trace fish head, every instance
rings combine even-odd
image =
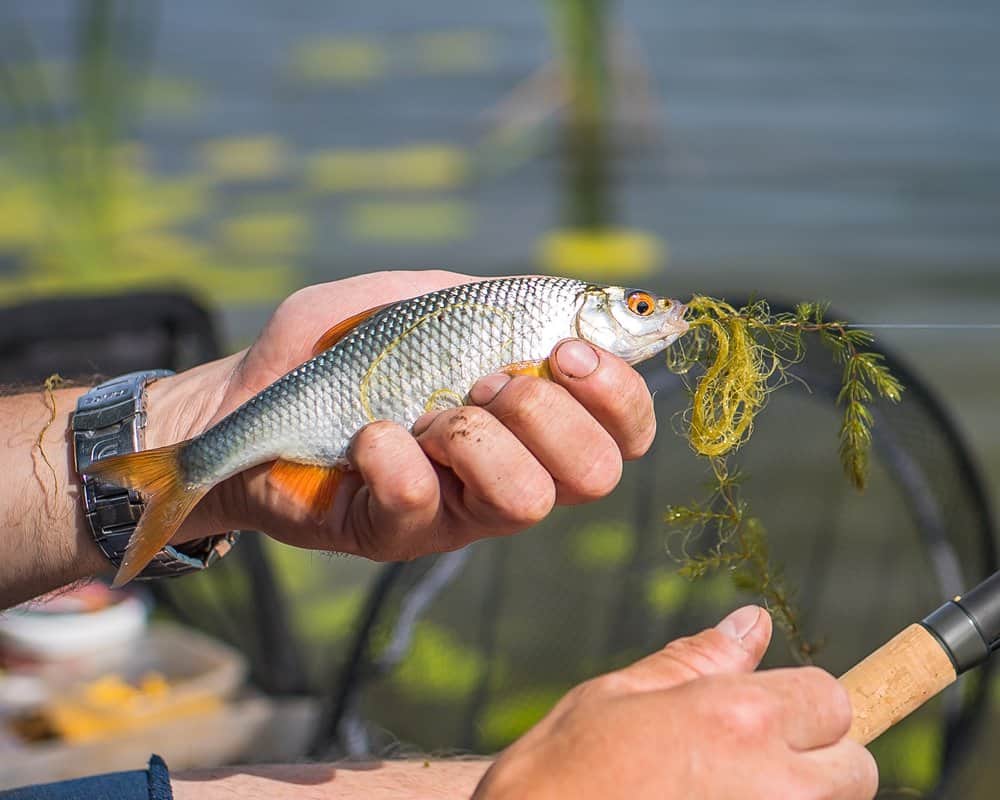
[[[688,330],[689,326],[684,317],[686,306],[672,299],[657,296],[646,291],[615,286],[592,286],[583,293],[583,300],[574,322],[578,336],[632,364],[645,360],[662,351]]]

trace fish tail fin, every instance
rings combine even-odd
[[[127,546],[123,559],[112,584],[113,588],[119,588],[137,575],[168,542],[195,506],[210,489],[212,485],[190,485],[183,480],[180,457],[186,442],[154,449],[109,457],[93,463],[85,472],[91,477],[136,490],[144,496],[145,508]]]

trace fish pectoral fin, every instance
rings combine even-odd
[[[518,362],[505,366],[499,371],[507,374],[512,377],[519,376],[530,376],[543,378],[548,380],[552,380],[552,373],[550,368],[548,358],[539,360]]]
[[[337,323],[322,335],[313,346],[312,355],[315,356],[334,346],[352,331],[368,319],[389,305],[385,304],[363,310]]]
[[[336,490],[345,471],[338,467],[328,467],[300,463],[284,460],[276,460],[268,473],[268,481],[280,492],[308,510],[316,521],[322,521],[332,506]]]

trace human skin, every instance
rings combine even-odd
[[[288,765],[175,775],[174,789],[177,800],[270,797],[476,797],[480,800],[577,796],[581,798],[868,798],[875,792],[876,774],[870,754],[843,738],[851,721],[845,693],[828,674],[808,669],[752,674],[770,638],[770,619],[751,608],[752,621],[731,620],[689,639],[680,640],[629,668],[592,680],[571,691],[543,721],[493,763],[464,761],[385,763],[366,770],[342,765]],[[321,523],[311,522],[267,484],[265,467],[229,479],[210,493],[174,538],[176,544],[230,528],[257,528],[300,547],[337,550],[385,560],[456,548],[481,537],[511,534],[544,517],[555,503],[574,504],[605,495],[618,482],[623,460],[645,453],[656,431],[651,399],[640,377],[621,360],[574,341],[556,348],[552,382],[526,377],[486,376],[470,393],[471,406],[426,417],[410,432],[379,422],[358,433],[350,455],[356,472],[342,482],[331,515]],[[73,581],[106,572],[108,566],[88,535],[81,508],[68,432],[71,412],[83,387],[0,398],[0,428],[6,435],[0,454],[0,603],[7,606]],[[193,436],[310,356],[311,344],[330,324],[365,308],[469,279],[452,273],[385,273],[305,289],[283,303],[250,349],[149,385],[146,446],[153,447]],[[476,425],[477,437],[451,436],[457,425]]]
[[[214,800],[228,797],[321,800],[337,798],[472,798],[479,800],[572,798],[576,800],[690,800],[868,800],[877,791],[877,769],[869,752],[845,737],[852,717],[846,691],[831,675],[813,667],[754,672],[770,640],[771,622],[765,611],[752,606],[738,610],[715,628],[672,642],[660,651],[618,671],[595,678],[571,690],[544,719],[494,761],[430,761],[384,762],[365,765],[281,765],[181,773],[173,777],[174,800]]]
[[[222,482],[206,496],[172,540],[175,545],[229,529],[255,529],[294,546],[355,554],[377,560],[403,560],[460,547],[483,537],[509,535],[540,521],[557,504],[575,504],[605,496],[619,482],[623,460],[642,456],[656,434],[652,400],[640,376],[620,359],[575,339],[557,345],[552,362],[553,381],[530,377],[487,376],[470,391],[470,405],[424,416],[410,432],[390,422],[374,422],[356,435],[349,456],[353,469],[341,482],[330,513],[318,522],[270,485],[265,464]],[[77,580],[106,572],[108,566],[88,535],[81,510],[68,433],[71,412],[84,388],[58,390],[50,398],[41,392],[0,399],[0,423],[9,436],[0,458],[9,486],[0,544],[0,604],[9,605]],[[193,437],[311,356],[312,345],[329,326],[364,309],[474,279],[470,276],[444,272],[387,272],[303,288],[281,304],[251,348],[148,385],[145,447],[151,448]],[[34,443],[50,417],[49,400],[55,400],[55,416],[38,449]],[[454,436],[459,429],[476,435]]]

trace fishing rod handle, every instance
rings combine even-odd
[[[956,680],[956,670],[951,658],[936,637],[921,624],[913,623],[843,675],[840,680],[849,692],[853,711],[853,723],[847,736],[865,746]]]
[[[1000,649],[1000,572],[996,572],[964,595],[957,595],[923,619],[921,623],[911,625],[846,673],[840,679],[850,694],[853,711],[853,723],[848,735],[853,739],[866,745],[953,682],[957,676],[985,662],[994,650]]]

